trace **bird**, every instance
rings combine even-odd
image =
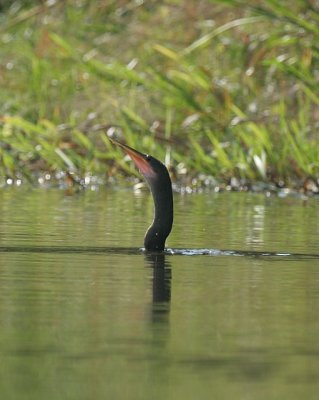
[[[171,231],[173,223],[173,196],[171,179],[168,171],[165,165],[160,161],[154,157],[148,154],[145,154],[125,144],[120,143],[112,138],[109,138],[114,145],[118,146],[128,154],[143,176],[149,187],[153,198],[154,206],[154,218],[152,223],[146,232],[144,239],[144,247],[146,251],[153,252],[163,252],[165,248],[165,242]]]

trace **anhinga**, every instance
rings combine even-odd
[[[173,197],[171,180],[166,166],[158,160],[150,155],[142,153],[128,146],[111,139],[110,139],[114,144],[119,146],[129,155],[144,177],[150,188],[153,197],[155,210],[154,219],[152,224],[148,229],[144,238],[144,246],[147,251],[163,251],[165,247],[165,241],[171,231],[173,222]]]

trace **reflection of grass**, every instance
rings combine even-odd
[[[112,147],[105,137],[105,130],[114,131],[132,146],[149,152],[171,164],[191,178],[201,173],[226,181],[233,177],[254,180],[293,183],[318,176],[319,166],[319,137],[317,124],[319,99],[317,87],[318,83],[319,36],[318,13],[306,0],[284,7],[279,0],[266,0],[257,6],[247,6],[241,0],[196,2],[137,2],[127,1],[98,2],[51,2],[49,6],[37,5],[22,9],[8,6],[2,18],[0,37],[2,44],[0,48],[1,116],[0,136],[1,174],[9,178],[23,177],[33,181],[40,173],[64,172],[80,178],[90,175],[104,176],[115,158],[125,171],[131,169],[122,160],[123,154]]]

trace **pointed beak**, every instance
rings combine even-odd
[[[155,172],[151,166],[148,160],[147,155],[140,152],[128,146],[116,141],[113,139],[109,138],[110,141],[114,144],[120,147],[124,150],[126,154],[128,154],[135,164],[143,176],[147,178],[151,178],[155,176]]]

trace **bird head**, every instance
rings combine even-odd
[[[116,141],[114,139],[110,139],[112,143],[120,147],[124,150],[126,154],[128,154],[143,176],[151,188],[157,182],[161,181],[161,176],[162,178],[163,172],[166,176],[167,170],[164,164],[152,156],[147,154],[142,153],[126,145]]]

